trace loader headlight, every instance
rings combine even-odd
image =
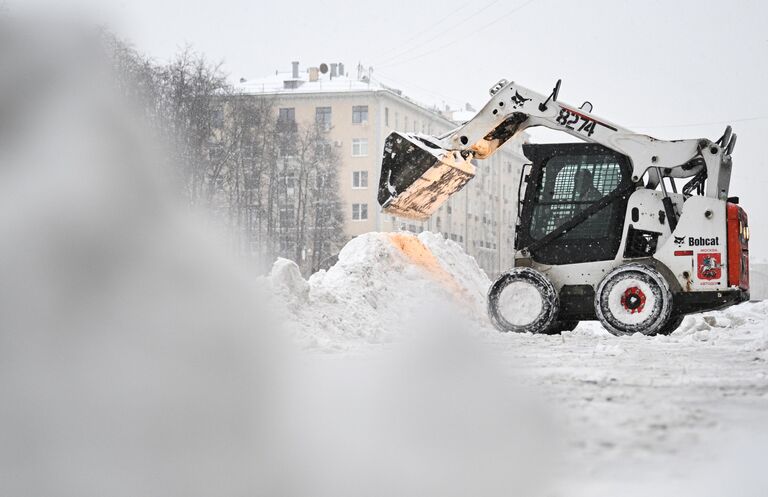
[[[749,227],[746,225],[741,221],[739,221],[739,233],[741,237],[743,240],[748,241],[749,239]]]

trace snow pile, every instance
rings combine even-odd
[[[389,342],[399,333],[415,328],[415,320],[425,321],[439,314],[450,312],[463,316],[474,330],[492,330],[486,311],[486,299],[490,281],[474,259],[463,251],[461,246],[434,233],[426,232],[417,235],[406,233],[368,233],[351,240],[340,252],[338,262],[327,271],[320,271],[305,281],[295,263],[286,259],[278,259],[267,279],[275,296],[275,308],[288,328],[302,344],[310,347],[347,349],[354,342],[373,343]],[[768,332],[764,326],[768,303],[760,302],[740,305],[723,310],[687,316],[678,330],[671,335],[655,337],[657,341],[689,344],[725,344],[768,357]],[[611,337],[597,321],[581,323],[570,335],[603,339]],[[617,356],[624,352],[619,348],[607,348],[596,353]]]
[[[474,259],[466,254],[461,246],[434,233],[425,232],[418,235],[407,233],[368,233],[351,240],[340,252],[338,262],[327,271],[321,271],[304,280],[293,262],[283,259],[276,262],[268,278],[287,326],[298,335],[299,340],[313,346],[328,346],[357,339],[367,342],[387,342],[398,332],[410,327],[414,318],[446,309],[457,312],[482,328],[489,326],[485,312],[486,296],[490,281]]]
[[[713,311],[686,316],[682,324],[674,333],[667,337],[656,337],[656,340],[686,344],[700,344],[721,345],[735,348],[744,352],[754,353],[764,359],[768,359],[768,327],[766,327],[766,316],[768,316],[768,301],[745,303],[719,311]]]

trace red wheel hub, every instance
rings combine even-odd
[[[626,310],[632,314],[642,312],[646,301],[646,297],[643,291],[637,287],[627,288],[621,298],[621,304]]]

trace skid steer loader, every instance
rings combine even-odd
[[[489,157],[508,140],[529,127],[542,126],[578,137],[582,143],[523,145],[524,160],[515,165],[522,170],[515,240],[515,265],[492,284],[488,296],[488,312],[493,323],[500,331],[550,333],[573,329],[580,320],[599,320],[611,334],[668,334],[678,327],[686,314],[727,307],[749,299],[748,225],[746,212],[738,205],[738,198],[728,196],[735,137],[729,126],[718,140],[698,139],[666,141],[639,134],[593,115],[589,101],[578,108],[558,101],[560,80],[548,96],[502,80],[490,89],[491,99],[474,118],[443,136],[392,132],[385,141],[377,199],[386,214],[424,221],[449,197],[474,177],[477,160]],[[676,181],[685,179],[685,184],[679,190]]]

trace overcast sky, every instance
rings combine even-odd
[[[768,159],[763,145],[768,143],[768,100],[764,92],[768,85],[768,3],[759,1],[717,1],[525,0],[359,1],[325,0],[264,1],[244,0],[79,0],[72,1],[4,0],[11,9],[40,5],[106,23],[140,50],[162,62],[187,43],[214,60],[220,60],[232,78],[254,78],[290,68],[291,60],[300,60],[302,68],[324,62],[344,62],[351,70],[358,62],[374,68],[374,76],[420,99],[436,103],[484,105],[488,88],[503,77],[543,93],[548,91],[559,77],[564,80],[559,99],[577,105],[587,98],[595,105],[595,113],[630,128],[662,138],[719,137],[729,121],[738,135],[731,193],[740,196],[751,217],[754,255],[768,256],[768,215],[763,198],[768,195]]]

